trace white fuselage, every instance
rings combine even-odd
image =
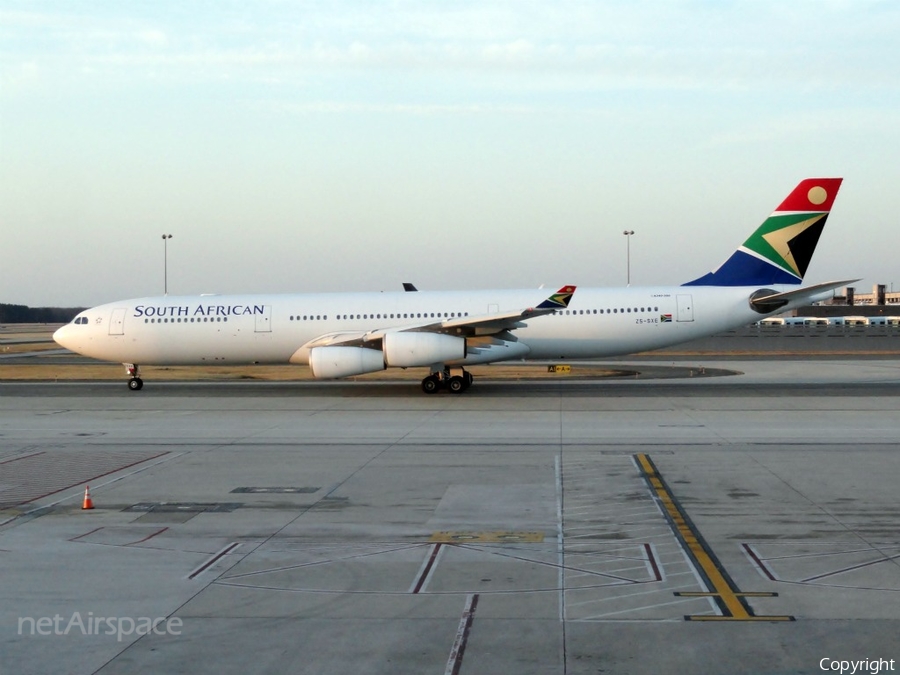
[[[534,307],[547,297],[546,289],[477,291],[178,296],[149,297],[105,304],[87,310],[54,334],[56,341],[71,350],[101,360],[144,365],[176,365],[308,363],[308,342],[332,333],[370,332],[462,317],[473,317]],[[744,325],[765,317],[751,308],[748,299],[760,287],[678,287],[578,288],[568,308],[553,314],[529,318],[512,332],[521,347],[513,358],[565,360],[614,356],[661,348]]]

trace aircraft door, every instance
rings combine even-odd
[[[677,294],[677,322],[694,322],[692,295],[688,294]]]
[[[116,308],[113,309],[110,321],[108,333],[110,335],[124,335],[124,321],[127,308]]]
[[[255,333],[266,333],[271,332],[271,306],[266,304],[263,308],[263,314],[255,314]]]

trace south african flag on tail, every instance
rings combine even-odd
[[[843,178],[810,178],[802,181],[751,236],[718,269],[683,285],[688,286],[763,286],[777,284],[800,284],[806,272],[821,233]]]

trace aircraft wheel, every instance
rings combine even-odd
[[[431,375],[424,378],[421,384],[423,391],[427,394],[433,394],[437,392],[440,384],[437,377]]]
[[[132,378],[128,383],[129,388],[133,391],[141,390],[143,386],[143,382],[141,378]]]
[[[448,385],[448,389],[453,393],[459,394],[467,388],[465,380],[459,376],[454,376],[449,379]]]

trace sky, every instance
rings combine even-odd
[[[400,290],[402,281],[430,290],[625,285],[626,229],[630,229],[631,285],[681,284],[719,265],[804,177],[841,175],[845,180],[806,277],[811,282],[860,277],[859,293],[880,282],[900,290],[898,216],[900,201],[900,2],[874,0],[482,1],[311,2],[271,0],[171,2],[0,0],[0,302],[44,306],[81,306],[162,293],[166,266],[169,294]]]

